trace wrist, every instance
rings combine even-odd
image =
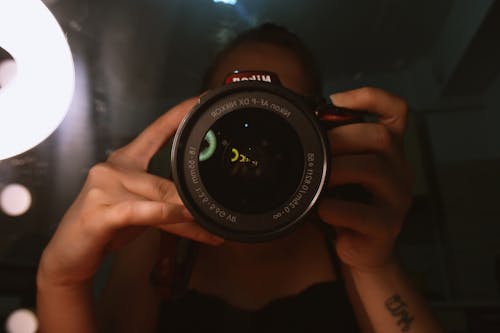
[[[37,285],[36,300],[37,313],[39,318],[39,328],[40,332],[96,332],[93,305],[93,291],[92,284],[88,282],[84,283],[60,283],[60,281],[52,278],[50,274],[46,274],[43,269],[39,268],[36,281]]]
[[[36,284],[38,289],[68,289],[66,290],[86,288],[92,284],[92,278],[88,279],[77,279],[69,272],[65,272],[65,270],[61,268],[61,265],[55,257],[50,255],[46,249],[42,255],[39,263],[36,278]]]
[[[393,255],[382,263],[376,265],[370,266],[360,266],[344,265],[343,267],[354,277],[364,278],[365,277],[370,277],[383,276],[388,274],[392,274],[399,270],[399,263],[395,256]]]

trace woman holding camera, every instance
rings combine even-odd
[[[41,258],[37,280],[38,290],[38,310],[42,332],[187,332],[200,330],[239,331],[258,331],[407,332],[443,332],[393,256],[394,244],[411,202],[412,173],[403,155],[403,140],[407,116],[407,104],[401,99],[377,88],[362,88],[330,95],[332,102],[340,107],[371,112],[378,117],[379,123],[360,123],[336,127],[327,133],[331,148],[332,172],[328,188],[349,184],[360,184],[372,194],[369,202],[346,201],[324,195],[317,208],[317,214],[292,233],[272,241],[254,244],[227,241],[201,228],[184,206],[172,181],[149,174],[147,170],[150,160],[174,133],[185,115],[197,102],[197,98],[189,99],[172,108],[147,128],[128,145],[115,151],[106,161],[93,167],[80,194],[67,212]],[[210,89],[220,85],[227,74],[235,70],[262,70],[276,73],[285,87],[301,95],[317,95],[321,93],[320,77],[311,56],[297,37],[281,27],[266,23],[241,35],[219,54],[205,80],[205,88]],[[187,292],[171,300],[176,242],[179,236],[199,243],[187,283]],[[109,251],[116,251],[109,282],[97,305],[93,296],[92,279]],[[335,240],[321,226],[328,225],[336,232]],[[156,283],[152,283],[151,272],[156,272]]]

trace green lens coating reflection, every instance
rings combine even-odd
[[[217,145],[216,137],[213,131],[209,130],[206,135],[204,139],[208,144],[200,153],[199,156],[199,161],[202,162],[208,160],[214,153],[216,149]]]

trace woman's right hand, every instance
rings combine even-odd
[[[210,244],[220,244],[223,240],[203,229],[197,224],[180,199],[173,182],[147,173],[146,169],[152,157],[175,132],[182,118],[196,103],[195,97],[176,106],[159,118],[141,133],[134,141],[112,153],[106,162],[98,164],[91,169],[81,192],[61,221],[53,237],[42,254],[38,274],[38,282],[54,285],[68,286],[86,283],[93,277],[107,252],[111,250],[120,248],[136,237],[149,226],[155,227],[179,236]]]

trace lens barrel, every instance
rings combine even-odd
[[[308,104],[304,98],[281,86],[264,82],[247,81],[234,83],[216,89],[202,96],[198,104],[186,115],[175,136],[172,151],[172,175],[181,198],[198,223],[209,231],[226,239],[244,242],[259,242],[276,238],[292,230],[299,225],[314,207],[327,181],[329,169],[328,147],[323,128],[314,113],[314,107]]]

